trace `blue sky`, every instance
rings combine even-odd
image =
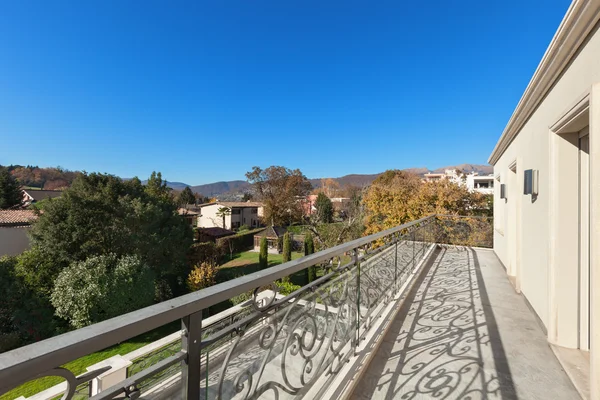
[[[415,2],[391,1],[258,1],[108,1],[3,1],[0,7],[0,164],[27,164],[112,173],[124,177],[147,177],[152,170],[161,171],[168,180],[197,184],[241,178],[253,166],[283,165],[301,169],[308,177],[339,176],[350,173],[375,173],[388,169],[426,166],[432,168],[461,163],[485,163],[567,9],[568,0],[446,1]]]

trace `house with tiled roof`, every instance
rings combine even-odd
[[[9,255],[16,255],[21,253],[29,247],[29,238],[27,234],[33,222],[37,220],[38,216],[33,210],[28,210],[19,209],[15,210],[0,210],[0,256]]]
[[[203,228],[219,227],[229,230],[238,230],[243,224],[251,228],[256,228],[261,226],[261,218],[263,215],[264,205],[259,202],[221,202],[217,202],[198,205],[199,213],[197,220],[198,227]]]
[[[32,204],[49,198],[54,198],[59,197],[63,194],[61,190],[47,190],[27,189],[23,189],[23,198],[22,202],[24,206],[28,206]]]

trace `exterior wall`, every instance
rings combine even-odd
[[[218,204],[213,205],[205,206],[201,208],[200,214],[197,219],[198,223],[198,227],[206,228],[213,227],[219,227],[227,229],[231,229],[231,216],[225,216],[225,226],[223,226],[223,220],[221,216],[217,216],[218,211],[222,206]]]
[[[231,230],[233,225],[239,222],[240,226],[245,224],[251,228],[260,226],[260,221],[259,217],[261,217],[263,213],[263,207],[257,207],[257,214],[253,214],[250,207],[233,207],[231,215],[226,215],[225,220],[225,226],[223,226],[223,217],[217,216],[218,210],[224,206],[217,203],[212,205],[203,206],[197,220],[197,226],[202,228],[219,227]],[[240,210],[240,214],[233,214],[234,209]],[[252,225],[252,221],[256,221],[256,225]]]
[[[515,287],[524,294],[546,327],[551,328],[550,321],[557,318],[561,305],[553,305],[551,289],[553,284],[551,273],[553,254],[561,249],[573,248],[567,235],[564,242],[552,244],[552,232],[556,232],[552,219],[552,215],[566,215],[571,204],[555,204],[551,194],[556,181],[551,181],[554,173],[552,160],[557,157],[556,136],[549,128],[596,82],[600,82],[600,34],[597,29],[587,43],[524,126],[510,145],[494,165],[494,176],[501,181],[496,181],[494,193],[494,213],[496,217],[494,240],[495,252],[506,267],[509,275],[514,277]],[[539,194],[536,199],[529,195],[523,195],[523,174],[526,169],[539,170]],[[500,200],[500,183],[507,185],[508,200]],[[561,335],[558,328],[549,330],[550,340]],[[563,314],[560,323],[566,325],[571,324],[568,314]],[[555,302],[566,303],[573,300],[560,298]],[[509,169],[516,161],[516,174]],[[574,178],[558,176],[564,182]],[[565,339],[560,345],[569,345],[569,340]]]
[[[27,227],[0,227],[0,257],[6,255],[17,255],[29,248],[29,240],[27,233],[30,229]]]

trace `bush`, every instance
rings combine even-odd
[[[150,268],[136,256],[124,256],[120,258],[113,254],[98,256],[93,256],[82,262],[75,262],[59,273],[51,298],[52,303],[56,309],[56,315],[67,320],[76,329],[129,312],[152,304],[154,299],[154,276]]]
[[[201,264],[196,266],[190,273],[187,279],[187,286],[190,291],[195,291],[203,289],[211,286],[216,283],[216,275],[217,271],[214,263],[205,262]]]
[[[290,283],[292,282],[287,281],[283,281],[281,282],[276,282],[276,284],[278,288],[278,292],[282,295],[286,296],[292,293],[301,288],[301,286]]]
[[[290,235],[287,231],[284,235],[283,240],[283,263],[290,261],[291,261],[291,240]]]
[[[229,252],[233,253],[245,251],[253,249],[254,245],[254,237],[257,233],[262,232],[265,228],[257,229],[222,238],[217,239],[216,243],[219,248],[223,249],[223,253]]]
[[[190,266],[194,266],[199,265],[203,263],[209,263],[216,264],[223,255],[223,249],[216,244],[212,242],[205,242],[203,243],[196,243],[191,246],[188,255],[188,262]]]
[[[307,232],[305,236],[304,245],[304,252],[305,256],[309,255],[314,253],[314,243],[312,235],[310,232]],[[316,279],[316,266],[312,265],[306,269],[306,279],[309,284]]]
[[[266,269],[268,266],[268,244],[267,239],[266,237],[262,237],[260,241],[259,263],[260,270],[261,269]]]

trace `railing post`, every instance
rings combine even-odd
[[[184,399],[192,399],[196,400],[200,398],[201,366],[201,343],[202,311],[199,311],[186,317],[182,318],[182,328],[183,332],[182,339],[182,350],[187,353],[187,357],[182,363],[182,394]],[[207,371],[209,366],[206,366]]]
[[[357,313],[356,340],[356,346],[358,347],[360,340],[360,264],[358,260],[359,256],[358,257],[359,248],[356,248],[354,252],[354,263],[356,267],[357,273],[357,283],[356,285],[357,291],[356,299]]]
[[[397,274],[398,254],[398,249],[399,235],[396,236],[395,244],[395,248],[394,265],[394,287],[396,291],[398,289],[397,282]]]

